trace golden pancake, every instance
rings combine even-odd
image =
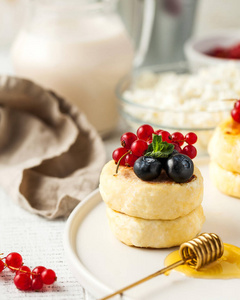
[[[223,193],[232,196],[240,198],[240,174],[235,172],[228,171],[223,168],[217,163],[213,161],[212,160],[209,166],[211,179],[217,188]]]
[[[100,176],[100,191],[102,198],[107,205],[112,209],[130,216],[143,218],[144,219],[152,219],[171,220],[188,214],[201,204],[203,197],[203,180],[199,169],[195,166],[193,177],[186,183],[177,183],[168,178],[168,177],[162,170],[162,174],[156,179],[151,181],[143,181],[136,176],[131,167],[120,167],[117,176],[113,176],[116,170],[116,166],[113,160],[105,164]]]
[[[170,221],[164,220],[147,220],[126,215],[115,211],[108,207],[107,208],[107,214],[111,230],[118,239],[124,243],[130,246],[158,248],[165,248],[179,245],[195,237],[200,231],[205,219],[203,212],[202,206],[200,205],[190,213],[188,215]]]
[[[228,170],[228,171],[240,173],[240,124],[236,122],[231,118],[229,118],[217,126],[209,143],[208,151],[211,159],[224,169]]]

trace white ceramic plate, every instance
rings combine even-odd
[[[81,285],[94,295],[96,298],[100,298],[108,294],[140,279],[164,267],[164,260],[167,255],[175,249],[162,249],[158,250],[150,249],[141,249],[127,246],[118,241],[113,235],[108,226],[105,210],[105,205],[102,201],[98,189],[91,194],[80,204],[75,209],[72,213],[67,222],[64,240],[65,251],[71,267]],[[240,299],[239,284],[239,279],[219,280],[214,279],[210,280],[189,278],[178,272],[172,271],[169,276],[162,275],[153,279],[125,292],[123,299],[136,300],[178,299],[176,298],[201,300]],[[203,205],[206,221],[201,232],[213,232],[218,234],[224,242],[240,246],[240,200],[226,196],[217,191],[211,183],[209,179],[207,164],[198,164],[204,178],[205,191]]]

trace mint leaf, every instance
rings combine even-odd
[[[162,137],[155,134],[153,134],[153,140],[151,144],[149,145],[146,153],[145,156],[148,156],[156,158],[166,158],[173,152],[174,146],[172,144],[165,142],[162,141]]]
[[[161,151],[163,141],[162,143],[162,136],[159,136],[154,134],[153,137],[153,142],[152,140],[153,147],[153,151]]]

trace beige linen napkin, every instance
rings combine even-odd
[[[88,194],[97,187],[100,171],[105,161],[105,150],[101,139],[95,130],[88,122],[83,113],[79,112],[76,108],[68,104],[62,99],[52,92],[47,91],[30,81],[3,75],[0,79],[0,185],[6,189],[16,203],[29,211],[51,219],[62,216],[68,216],[74,207]]]

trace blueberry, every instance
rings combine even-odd
[[[173,153],[172,151],[171,156],[178,154],[180,153],[175,149],[173,149]]]
[[[141,179],[145,181],[149,181],[154,179],[158,177],[160,174],[162,169],[162,165],[161,162],[156,159],[155,158],[142,156],[135,161],[133,171],[134,169],[134,173]]]
[[[191,159],[187,156],[179,153],[180,154],[176,154],[169,157],[165,165],[165,169],[168,176],[176,182],[178,183],[182,183],[187,181],[192,177],[194,169],[194,165]]]
[[[169,157],[165,158],[158,158],[158,159],[161,163],[162,164],[162,168],[166,169],[166,164],[168,159],[174,155],[179,154],[179,152],[178,151],[174,149],[172,153],[171,153]]]

